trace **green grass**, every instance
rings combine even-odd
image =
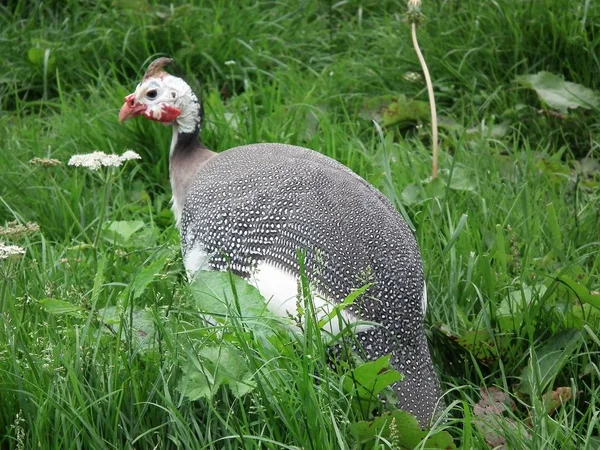
[[[344,390],[343,377],[327,369],[325,346],[317,336],[293,337],[276,327],[269,339],[237,322],[225,329],[205,322],[186,283],[169,202],[168,160],[169,130],[141,119],[120,127],[116,118],[123,97],[134,89],[150,59],[159,54],[175,57],[179,72],[204,96],[206,115],[203,141],[216,151],[263,140],[311,147],[346,164],[385,193],[412,220],[423,255],[429,294],[427,332],[449,407],[433,431],[448,430],[459,448],[488,448],[476,405],[483,390],[496,386],[515,402],[515,408],[496,418],[493,427],[510,448],[600,449],[600,310],[580,300],[600,288],[600,181],[597,168],[586,172],[580,163],[600,158],[600,111],[573,110],[566,118],[546,113],[535,94],[514,83],[516,76],[547,70],[593,89],[600,85],[600,4],[593,0],[488,1],[470,0],[424,0],[425,22],[418,34],[432,74],[440,114],[456,125],[442,129],[440,167],[448,172],[437,181],[427,183],[431,162],[428,125],[387,128],[380,134],[364,110],[366,100],[399,94],[426,101],[425,85],[404,79],[405,73],[420,71],[402,15],[405,2],[381,1],[197,2],[166,5],[148,0],[72,1],[60,2],[11,1],[0,7],[0,36],[4,65],[0,78],[0,224],[36,222],[41,232],[3,240],[26,248],[24,258],[0,261],[0,448],[188,448],[357,449],[351,425],[365,418]],[[213,393],[213,399],[191,401],[177,388],[192,361],[202,366],[202,349],[221,341],[243,361],[256,387],[240,399],[226,386]],[[72,154],[100,151],[121,153],[130,147],[143,157],[104,177],[64,165],[46,168],[27,164],[34,157],[57,158],[65,163]],[[141,221],[145,227],[128,240],[117,239],[102,228],[113,221]],[[570,387],[574,396],[549,415],[541,395],[560,387]],[[74,307],[70,314],[50,314],[43,299],[64,300]],[[147,348],[139,338],[140,319],[156,336],[157,347]],[[393,448],[382,440],[376,448]]]

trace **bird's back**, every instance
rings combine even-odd
[[[231,149],[213,158],[196,176],[187,193],[182,219],[182,230],[184,254],[200,243],[211,257],[210,267],[217,270],[230,269],[247,278],[260,261],[265,261],[293,274],[298,271],[297,250],[306,251],[306,273],[320,292],[335,301],[340,301],[354,289],[373,282],[369,297],[377,298],[382,305],[367,305],[363,300],[361,316],[368,320],[381,319],[381,307],[386,307],[385,302],[393,301],[397,304],[389,306],[397,318],[422,317],[423,280],[419,249],[407,224],[384,196],[344,166],[312,150],[281,144],[256,144]],[[370,307],[377,308],[377,315],[369,314]]]

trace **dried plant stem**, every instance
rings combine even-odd
[[[432,178],[436,178],[438,170],[438,128],[436,106],[432,83],[428,68],[418,43],[416,31],[418,23],[414,22],[411,25],[411,30],[413,45],[423,71],[428,92],[431,114],[432,137],[433,145],[433,151],[432,156],[433,160],[432,165]]]

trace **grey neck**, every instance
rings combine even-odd
[[[199,141],[199,126],[196,127],[193,132],[189,133],[181,132],[177,126],[173,126],[173,134],[171,146],[169,165],[170,180],[172,188],[173,202],[172,208],[175,216],[177,226],[179,226],[187,192],[197,173],[216,153],[211,151]]]

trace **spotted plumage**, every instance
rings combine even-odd
[[[182,238],[182,253],[189,273],[202,269],[230,270],[256,283],[261,292],[269,294],[273,310],[282,315],[297,302],[286,301],[296,293],[292,288],[299,275],[298,250],[305,251],[306,274],[323,307],[336,304],[357,288],[371,282],[369,290],[347,310],[346,319],[377,322],[382,326],[358,329],[357,337],[369,360],[391,353],[391,364],[406,376],[396,387],[401,407],[414,413],[423,426],[433,417],[439,392],[438,380],[433,368],[423,328],[426,296],[420,253],[410,229],[397,211],[382,194],[343,165],[312,150],[284,144],[257,144],[238,147],[216,154],[197,143],[200,130],[201,109],[196,97],[182,80],[158,71],[156,65],[124,105],[119,117],[128,119],[134,107],[151,120],[160,120],[143,112],[142,104],[152,111],[166,110],[172,118],[174,109],[182,111],[172,122],[174,129],[170,165],[175,207]],[[156,83],[162,83],[164,102],[156,103],[144,96],[145,89],[156,89]],[[169,98],[178,98],[179,102],[165,103]],[[180,98],[189,91],[187,100]]]

